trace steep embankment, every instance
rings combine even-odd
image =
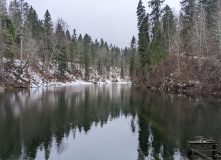
[[[146,83],[139,82],[141,83],[137,85],[142,85],[148,88],[157,89],[164,91],[175,92],[182,92],[194,94],[210,94],[221,95],[221,63],[217,57],[205,57],[174,55],[170,55],[164,60],[160,62],[155,70],[149,71],[148,78]]]
[[[41,69],[43,64],[39,63],[35,63],[37,64],[30,67],[26,67],[22,73],[19,69],[20,65],[20,61],[19,60],[15,60],[12,62],[7,62],[5,66],[5,70],[3,75],[1,76],[0,77],[0,92],[4,90],[5,89],[22,88],[37,87],[45,87],[75,85],[80,85],[101,84],[124,83],[130,83],[130,80],[128,76],[127,76],[123,79],[120,78],[120,69],[116,67],[112,68],[111,67],[109,72],[102,75],[102,76],[98,75],[97,71],[92,68],[90,68],[91,74],[90,72],[89,80],[85,81],[84,76],[85,70],[79,66],[78,69],[72,70],[74,69],[67,69],[64,74],[64,76],[60,77],[59,74],[57,67],[55,66],[51,69],[50,69],[46,72],[43,73]]]

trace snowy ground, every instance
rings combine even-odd
[[[93,70],[91,67],[91,72],[90,77],[88,82],[84,81],[84,77],[75,77],[75,75],[73,75],[67,72],[65,74],[68,80],[62,82],[57,79],[54,75],[54,73],[58,72],[56,68],[51,69],[47,72],[50,74],[50,80],[46,78],[40,73],[39,73],[31,67],[27,69],[24,70],[26,71],[22,73],[19,78],[15,76],[17,71],[16,71],[19,66],[20,66],[20,62],[17,58],[14,62],[15,69],[11,71],[10,75],[16,82],[20,83],[24,83],[30,87],[32,88],[45,87],[52,87],[77,85],[81,85],[108,84],[131,84],[129,77],[127,76],[123,79],[120,78],[120,71],[117,67],[113,68],[111,68],[110,72],[103,76],[102,77],[98,75],[96,70]],[[42,68],[42,64],[38,62],[38,68]],[[81,69],[80,71],[84,76],[84,69]]]

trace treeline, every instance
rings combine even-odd
[[[171,8],[167,5],[164,5],[164,0],[149,0],[148,5],[152,12],[147,13],[141,0],[140,0],[137,9],[137,18],[138,22],[137,24],[139,32],[138,37],[138,48],[135,48],[136,40],[133,36],[131,43],[131,48],[132,54],[130,66],[130,74],[132,81],[136,84],[141,84],[157,86],[167,86],[171,83],[192,83],[199,82],[200,84],[205,83],[211,84],[212,83],[219,83],[221,79],[221,74],[220,70],[221,65],[220,61],[221,45],[221,0],[183,0],[180,2],[181,8],[179,15],[175,15]]]
[[[67,24],[61,17],[54,25],[52,22],[51,16],[48,10],[45,12],[44,19],[40,20],[34,8],[23,0],[15,0],[11,1],[8,9],[7,7],[6,0],[0,0],[0,48],[1,70],[0,74],[3,75],[7,72],[5,65],[11,62],[15,59],[20,59],[20,67],[16,70],[21,73],[31,66],[37,66],[37,62],[41,64],[40,72],[46,75],[49,73],[50,69],[55,69],[59,72],[55,75],[59,78],[65,78],[65,71],[71,74],[75,74],[81,70],[84,70],[83,75],[84,79],[88,80],[92,70],[100,76],[106,76],[110,69],[116,67],[120,69],[121,78],[129,74],[130,48],[121,49],[111,44],[110,45],[102,39],[99,42],[98,40],[92,41],[92,39],[88,34],[82,35],[81,34],[77,35],[75,28],[72,35],[69,30]]]

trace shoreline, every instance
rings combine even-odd
[[[66,83],[62,82],[52,83],[48,85],[32,86],[33,87],[29,86],[21,87],[23,86],[17,87],[5,87],[5,88],[0,86],[0,93],[2,93],[7,90],[24,89],[33,89],[42,88],[59,87],[76,86],[85,86],[102,85],[132,85],[132,83],[130,82],[99,82],[95,83],[93,82],[89,82],[78,80],[77,81],[67,82]]]

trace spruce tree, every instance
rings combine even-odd
[[[121,59],[121,70],[120,75],[121,79],[124,79],[124,70],[123,61]]]
[[[39,39],[41,34],[43,31],[43,29],[41,23],[38,19],[38,16],[36,12],[33,8],[32,6],[31,6],[28,12],[27,19],[26,23],[29,23],[27,24],[31,31],[33,38],[35,38]]]
[[[23,43],[24,27],[24,23],[27,18],[28,13],[29,9],[29,7],[28,3],[23,0],[15,0],[10,2],[9,10],[9,14],[12,19],[14,24],[16,28],[16,31],[17,37],[16,41],[20,48],[20,56],[21,66],[20,65],[21,69],[23,65]]]
[[[69,41],[71,40],[71,36],[69,30],[66,31],[66,36]]]
[[[45,72],[45,69],[49,69],[50,61],[51,57],[53,53],[54,48],[55,50],[55,45],[53,41],[52,42],[53,36],[53,26],[51,18],[51,16],[48,10],[47,9],[44,15],[43,25],[44,31],[43,44],[44,42],[43,47],[43,51],[41,56],[43,61],[43,72]]]
[[[150,13],[152,25],[153,27],[152,26],[152,31],[153,37],[154,37],[157,31],[161,26],[160,20],[161,14],[161,7],[162,3],[166,0],[153,0],[149,1],[149,7],[152,8],[151,15]]]
[[[0,15],[7,15],[7,4],[6,0],[0,0]]]
[[[76,29],[73,30],[72,41],[75,41],[76,42],[77,40],[77,36]]]
[[[151,48],[152,60],[151,58],[152,68],[153,70],[157,67],[158,63],[164,58],[165,58],[168,53],[166,46],[166,41],[163,33],[161,28],[159,28],[159,29],[155,31],[155,35],[151,43]]]
[[[214,19],[213,21],[214,10],[215,12],[217,9],[217,4],[218,0],[199,0],[199,1],[203,6],[207,13],[207,21],[208,27],[210,30],[213,26]]]
[[[181,9],[183,13],[183,26],[181,30],[181,36],[183,40],[183,44],[185,49],[189,48],[188,45],[189,40],[190,42],[190,32],[194,22],[193,23],[194,14],[196,11],[196,2],[198,1],[194,0],[184,0],[180,2],[181,4]]]
[[[138,23],[137,22],[138,29],[140,32],[140,27],[146,15],[145,6],[144,8],[142,0],[139,0],[139,2],[137,8],[137,13],[136,11],[137,15],[137,19]]]
[[[12,20],[7,16],[2,16],[4,15],[0,16],[1,23],[0,32],[0,37],[1,41],[0,42],[1,51],[0,54],[2,59],[2,56],[9,60],[12,60],[14,56],[13,46],[15,38],[16,38],[15,25],[14,27]]]
[[[139,31],[138,36],[138,50],[141,66],[141,68],[143,76],[145,75],[145,69],[148,64],[150,64],[150,60],[151,56],[150,51],[150,45],[149,28],[149,15],[145,13],[145,7],[143,5],[141,0],[140,0],[138,4],[137,10],[138,30]]]
[[[136,45],[136,39],[133,35],[131,42],[130,49],[132,53],[131,55],[130,62],[130,74],[131,80],[133,78],[135,70],[135,59]]]
[[[151,53],[152,59],[151,57],[152,68],[154,69],[158,64],[162,58],[166,56],[166,47],[165,49],[166,43],[165,38],[163,34],[161,20],[160,22],[161,17],[162,9],[161,11],[161,6],[164,1],[165,0],[151,0],[149,3],[149,7],[152,8],[151,15],[150,13],[152,25],[152,39],[150,47]]]
[[[58,67],[60,74],[61,78],[65,77],[64,76],[64,73],[67,67],[67,49],[64,43],[65,35],[64,31],[61,25],[59,24],[61,23],[58,23],[56,29],[55,35],[57,40],[57,44],[56,49],[57,47],[57,53],[56,57],[58,65]]]
[[[77,63],[77,55],[78,51],[77,46],[77,36],[76,31],[74,28],[73,34],[71,40],[70,47],[69,45],[70,51],[70,61],[73,69],[75,67],[74,64],[75,63]]]
[[[46,10],[46,12],[44,16],[44,24],[45,34],[48,36],[52,35],[53,31],[53,26],[51,18],[51,16],[48,10]]]
[[[163,14],[162,19],[163,27],[163,31],[166,41],[166,46],[167,50],[169,50],[170,51],[172,43],[173,43],[173,38],[176,32],[176,26],[174,18],[175,18],[171,9],[167,4],[163,9],[162,12]]]
[[[143,21],[141,25],[139,35],[138,33],[139,39],[138,43],[139,45],[138,50],[140,58],[141,66],[144,73],[144,70],[146,66],[146,65],[150,65],[151,59],[150,45],[149,28],[150,24],[149,26],[149,16],[147,15]]]
[[[84,65],[85,69],[85,80],[89,80],[89,76],[90,72],[89,70],[91,57],[91,37],[87,34],[86,34],[83,39],[84,55],[84,61],[85,67]]]

